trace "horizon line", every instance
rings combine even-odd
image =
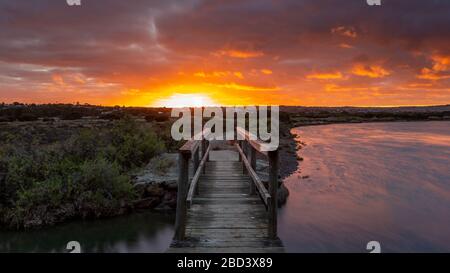
[[[130,105],[107,105],[86,103],[74,102],[76,103],[68,102],[49,102],[45,103],[25,102],[13,101],[15,102],[0,102],[0,105],[12,105],[16,104],[21,105],[58,105],[89,106],[102,107],[106,107],[135,108],[160,108],[175,109],[180,108],[219,107],[236,107],[259,106],[268,106],[291,107],[316,108],[397,108],[420,107],[446,107],[450,106],[450,103],[444,104],[438,104],[398,105],[378,105],[374,106],[368,105],[348,105],[338,106],[308,105],[276,105],[272,104],[244,105],[225,105],[203,106],[191,106],[179,107],[157,106]]]

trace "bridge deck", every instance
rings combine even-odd
[[[195,252],[243,253],[248,252],[285,252],[282,243],[279,239],[273,240],[268,239],[268,219],[265,207],[258,195],[249,195],[250,176],[243,174],[243,165],[239,160],[237,151],[210,151],[210,161],[206,163],[206,173],[201,176],[199,182],[199,194],[195,196],[194,201],[187,213],[186,234],[186,239],[182,241],[173,241],[169,251],[178,253]]]

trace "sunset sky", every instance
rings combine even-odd
[[[211,105],[247,105],[376,106],[450,104],[450,0],[382,0],[382,7],[368,6],[365,0],[134,0],[82,0],[82,7],[69,7],[64,0],[0,0],[0,101],[36,103],[75,102],[108,105],[160,106]]]

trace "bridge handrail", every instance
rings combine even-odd
[[[193,198],[195,193],[197,189],[198,182],[201,174],[203,171],[208,158],[211,147],[209,144],[208,147],[204,153],[203,157],[199,165],[191,182],[190,185],[188,192],[186,201],[188,209],[189,208],[191,207]]]
[[[179,150],[179,163],[178,186],[175,231],[174,239],[183,240],[185,236],[185,232],[187,212],[187,203],[191,204],[187,201],[189,197],[188,192],[190,192],[192,187],[195,191],[198,178],[200,175],[200,171],[204,169],[205,162],[208,161],[210,148],[209,141],[206,140],[207,136],[204,131],[195,135],[193,139],[187,141]],[[194,178],[194,185],[191,184],[188,190],[189,180],[189,162],[192,157],[193,161],[193,169],[195,173]],[[199,157],[203,158],[201,164]],[[200,156],[200,151],[204,154]],[[202,148],[200,150],[200,144]]]
[[[270,238],[277,238],[277,217],[278,195],[278,191],[279,157],[278,148],[270,151],[263,151],[262,146],[268,144],[259,140],[249,132],[241,127],[237,127],[236,130],[238,135],[245,140],[238,140],[237,147],[245,169],[248,173],[254,182],[250,184],[250,194],[255,194],[255,185],[267,208],[269,221],[268,232]],[[256,152],[264,155],[269,162],[269,173],[268,190],[266,189],[256,173]],[[267,198],[266,192],[268,192],[270,198]]]
[[[262,146],[267,144],[256,139],[247,131],[238,127],[236,133],[242,136],[244,140],[239,140],[236,146],[244,166],[243,171],[247,171],[252,180],[250,184],[250,194],[256,194],[255,187],[267,208],[268,223],[268,232],[269,238],[277,239],[277,199],[279,164],[278,148],[272,151],[263,151]],[[174,239],[179,240],[184,240],[186,229],[187,207],[191,206],[193,197],[198,188],[197,185],[201,172],[205,170],[205,165],[208,160],[211,148],[205,135],[186,142],[179,150],[179,170],[178,181],[177,208]],[[256,152],[265,155],[269,162],[269,173],[268,190],[256,173]],[[189,162],[192,156],[193,160],[194,168],[194,176],[189,186]],[[200,163],[199,157],[202,158]],[[200,152],[203,153],[200,157]]]
[[[266,206],[267,207],[270,203],[270,199],[271,197],[261,180],[254,169],[253,169],[245,155],[240,146],[236,143],[235,145],[238,151],[249,174],[252,179],[252,181],[258,190],[260,196],[264,202]]]
[[[207,135],[206,135],[204,131],[195,135],[192,139],[187,141],[179,150],[180,153],[192,155],[195,154],[200,146],[201,141],[205,139]],[[197,140],[200,139],[202,140]]]

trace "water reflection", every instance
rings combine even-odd
[[[0,252],[37,252],[41,253],[56,252],[67,252],[66,246],[69,241],[79,241],[82,247],[82,252],[93,253],[97,252],[112,253],[137,253],[146,252],[144,253],[164,252],[168,247],[173,235],[173,231],[174,215],[170,214],[146,213],[137,213],[132,215],[110,219],[106,219],[93,221],[79,222],[79,221],[45,229],[26,232],[20,232],[0,231]]]
[[[305,159],[301,164],[299,171],[286,179],[286,184],[291,193],[287,205],[280,210],[279,223],[280,234],[289,252],[365,252],[366,243],[373,240],[381,242],[382,251],[403,252],[433,252],[450,251],[450,233],[448,229],[450,225],[450,122],[413,122],[405,123],[346,124],[296,128],[294,130],[307,145],[298,153]]]

